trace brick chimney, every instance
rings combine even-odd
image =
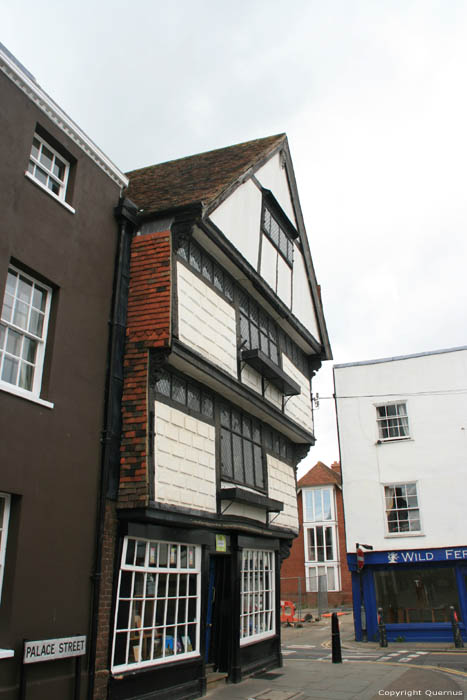
[[[340,474],[341,474],[341,469],[340,462],[336,461],[331,465],[331,467],[330,468]]]

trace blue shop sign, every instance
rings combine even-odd
[[[364,560],[365,566],[370,565],[387,565],[416,564],[436,562],[455,562],[467,561],[467,546],[461,547],[440,548],[432,549],[375,551],[369,551],[364,553]],[[356,571],[356,554],[348,554],[347,557],[349,568]]]

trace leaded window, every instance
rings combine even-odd
[[[255,419],[226,404],[222,404],[220,408],[221,440],[221,473],[223,478],[258,489],[264,489],[264,478],[261,439],[261,424]]]
[[[159,379],[156,384],[156,391],[162,396],[168,398],[181,405],[193,412],[201,414],[205,418],[212,419],[214,414],[214,402],[212,394],[204,390],[194,383],[178,375],[167,370],[163,370]]]
[[[199,655],[200,641],[200,582],[201,548],[194,545],[131,538],[127,537],[124,541],[118,587],[112,655],[112,670],[122,670],[162,663],[176,659],[184,659]]]
[[[229,274],[193,240],[189,240],[184,242],[178,251],[179,256],[189,264],[191,268],[201,275],[217,289],[229,302],[233,302],[234,296],[234,286],[233,281]]]
[[[0,383],[38,397],[40,391],[51,296],[51,290],[28,275],[11,266],[8,271],[0,324]]]
[[[290,266],[293,267],[293,242],[289,235],[285,232],[284,228],[268,207],[264,204],[263,208],[262,223],[262,228],[275,247]]]
[[[421,530],[419,504],[418,506],[417,488],[416,483],[405,483],[399,484],[386,485],[384,489],[385,493],[385,501],[388,533],[416,532]]]
[[[269,357],[275,364],[279,364],[277,327],[273,320],[262,310],[256,302],[240,289],[238,294],[239,302],[241,345],[242,349],[259,349]]]
[[[273,635],[275,631],[275,596],[274,551],[250,550],[244,549],[242,553],[241,580],[241,621],[240,628],[241,644]]]

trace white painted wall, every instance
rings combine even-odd
[[[293,288],[292,311],[293,313],[314,337],[315,339],[320,340],[320,335],[314,306],[309,286],[308,279],[303,256],[297,246],[295,246],[294,253]]]
[[[343,478],[343,487],[348,551],[355,551],[355,542],[371,543],[376,550],[411,549],[466,545],[465,514],[465,496],[467,490],[467,348],[452,352],[444,352],[377,363],[334,367]],[[421,534],[386,534],[383,483],[417,481],[422,530]],[[379,438],[376,419],[376,404],[401,400],[407,403],[410,439],[376,444]],[[338,398],[345,396],[361,398]]]
[[[202,280],[181,263],[177,261],[177,279],[179,334],[180,341],[188,345],[205,358],[231,375],[237,378],[237,343],[235,309]]]
[[[210,217],[213,222],[224,234],[256,271],[258,264],[259,244],[262,198],[261,190],[250,180],[240,186],[214,210]]]
[[[297,533],[299,528],[296,487],[294,471],[293,467],[286,463],[271,455],[267,455],[268,483],[268,494],[270,498],[284,502],[284,510],[274,520],[274,525],[286,527]]]
[[[159,502],[198,509],[203,511],[216,512],[215,426],[190,416],[164,403],[155,401],[155,499]]]
[[[285,407],[285,412],[286,416],[310,432],[313,432],[313,416],[312,411],[310,382],[305,375],[304,376],[283,352],[282,359],[283,370],[296,382],[300,385],[301,391],[299,395],[290,397],[287,401]]]
[[[287,178],[286,169],[281,164],[281,157],[279,153],[274,156],[256,172],[256,177],[263,187],[271,191],[289,219],[295,227],[297,226]]]

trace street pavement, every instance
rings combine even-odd
[[[379,700],[383,698],[447,697],[467,698],[467,650],[455,650],[453,644],[391,644],[386,648],[382,648],[376,643],[358,643],[354,641],[352,614],[339,617],[342,652],[342,663],[331,663],[331,618],[305,623],[300,627],[282,627],[283,667],[259,674],[238,684],[222,685],[208,692],[209,700],[306,700],[310,699],[333,700]]]

